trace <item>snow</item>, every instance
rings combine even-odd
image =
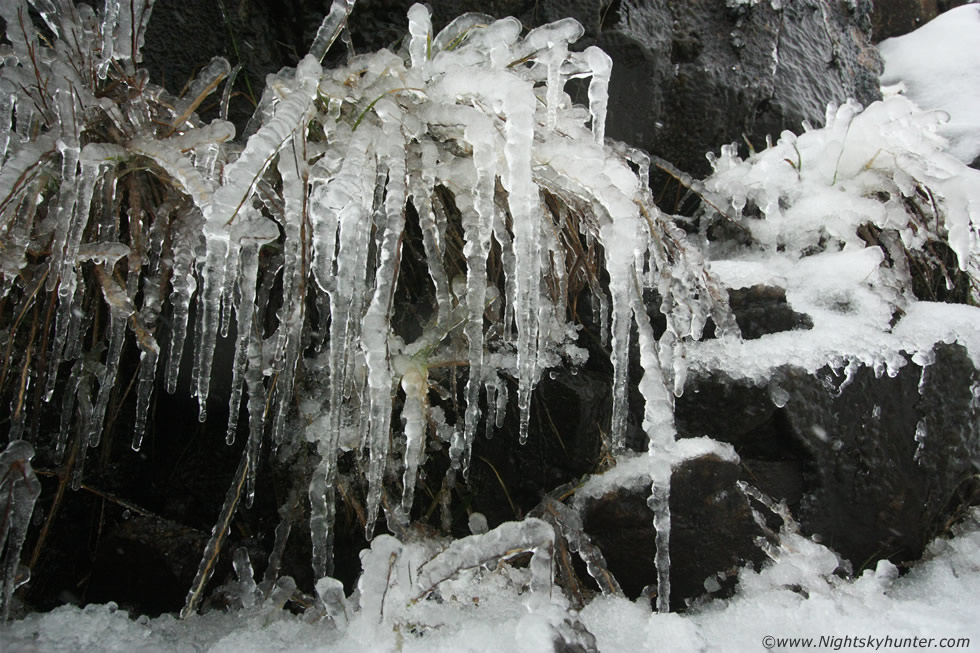
[[[839,561],[830,550],[797,534],[784,533],[774,559],[760,570],[742,569],[734,598],[713,600],[681,614],[654,614],[647,603],[611,594],[597,596],[577,614],[568,610],[559,594],[541,608],[530,611],[519,588],[528,581],[527,570],[504,565],[494,570],[483,567],[463,572],[442,584],[441,599],[406,602],[386,596],[382,618],[382,586],[371,592],[363,582],[359,593],[374,596],[372,604],[336,605],[334,615],[350,610],[349,621],[326,617],[310,623],[308,618],[262,605],[232,613],[212,612],[180,621],[171,616],[133,618],[115,605],[63,606],[45,614],[31,614],[0,631],[0,645],[5,653],[51,652],[110,653],[137,651],[281,652],[418,651],[426,653],[503,650],[537,652],[550,650],[556,631],[571,638],[565,619],[577,619],[594,635],[599,651],[763,651],[763,638],[813,638],[811,650],[842,650],[845,638],[864,638],[865,644],[851,647],[878,650],[910,650],[914,646],[893,644],[907,638],[932,638],[932,647],[938,647],[940,638],[969,638],[969,644],[947,647],[953,650],[970,650],[980,639],[980,626],[975,617],[975,598],[980,589],[980,510],[975,510],[951,539],[939,538],[930,545],[924,560],[903,576],[885,560],[850,581],[834,575]],[[425,555],[425,546],[400,544],[391,537],[378,538],[365,565],[390,580],[389,559]],[[787,651],[805,647],[784,642],[768,648]],[[868,638],[884,643],[877,648]]]
[[[947,11],[912,33],[887,39],[878,46],[885,63],[885,69],[881,79],[883,85],[900,85],[901,91],[923,108],[942,110],[948,114],[950,120],[938,132],[951,141],[950,152],[968,164],[980,155],[980,77],[976,72],[977,61],[980,61],[980,5],[968,4]]]

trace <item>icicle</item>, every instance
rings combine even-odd
[[[206,402],[209,391],[211,371],[220,315],[220,305],[225,283],[226,258],[232,245],[230,241],[230,225],[237,219],[262,174],[273,158],[291,138],[297,127],[305,125],[317,91],[321,66],[309,55],[297,67],[295,88],[278,106],[274,117],[249,138],[244,150],[236,161],[224,168],[226,183],[217,190],[212,201],[204,206],[206,246],[205,262],[202,270],[203,290],[199,307],[201,329],[195,351],[194,384],[200,407],[199,419],[206,419]]]
[[[604,557],[600,549],[594,545],[586,532],[579,512],[546,495],[541,505],[544,510],[544,516],[556,526],[567,541],[569,549],[573,552],[578,554],[585,563],[588,573],[596,582],[603,594],[623,596],[622,590],[617,580],[609,571]]]
[[[190,309],[190,303],[197,290],[197,282],[194,274],[196,250],[201,242],[199,229],[203,226],[203,217],[199,210],[193,209],[180,218],[187,223],[178,230],[174,240],[173,252],[174,261],[171,282],[172,291],[169,296],[173,311],[171,320],[172,330],[169,344],[167,365],[165,373],[165,381],[167,392],[173,394],[176,388],[186,335]]]
[[[450,457],[454,465],[460,462],[464,477],[468,475],[470,453],[481,414],[479,398],[484,376],[484,317],[487,289],[487,262],[495,212],[494,197],[496,178],[495,133],[493,124],[482,114],[464,109],[459,116],[465,120],[464,138],[473,146],[473,163],[476,173],[472,190],[473,210],[462,210],[462,225],[465,241],[463,251],[467,266],[465,295],[466,315],[464,331],[468,344],[467,358],[469,369],[466,391],[466,406],[464,421],[462,451],[450,450]]]
[[[14,55],[25,67],[31,60],[31,53],[39,51],[36,33],[25,2],[21,0],[8,0],[0,4],[0,16],[6,24],[6,33],[7,39],[13,46]]]
[[[159,350],[147,349],[141,352],[138,376],[136,416],[134,427],[134,433],[131,446],[134,451],[140,450],[145,432],[150,401],[154,385],[159,355]]]
[[[3,164],[7,156],[13,120],[14,107],[17,99],[16,88],[6,79],[0,79],[0,164]]]
[[[666,388],[657,353],[657,343],[639,290],[633,283],[629,285],[633,315],[637,325],[641,363],[643,374],[638,384],[645,401],[643,427],[649,437],[648,454],[651,458],[651,494],[647,502],[654,515],[654,526],[656,530],[656,546],[655,561],[658,577],[657,611],[664,613],[670,610],[670,542],[671,516],[669,503],[671,479],[673,469],[671,455],[675,445],[676,429],[674,422],[672,394]]]
[[[592,71],[592,78],[588,89],[589,107],[592,120],[592,130],[597,143],[603,143],[605,135],[605,126],[608,98],[608,88],[612,67],[612,60],[604,51],[595,46],[590,46],[583,52]],[[640,177],[646,181],[648,177]]]
[[[4,515],[0,522],[0,550],[3,564],[2,589],[0,596],[0,607],[4,624],[9,618],[14,589],[29,579],[29,570],[20,567],[21,550],[24,544],[36,501],[41,492],[41,485],[34,473],[30,463],[35,453],[31,444],[23,440],[15,440],[10,442],[0,456],[0,514]]]
[[[213,573],[215,564],[237,509],[245,479],[247,468],[247,459],[243,456],[227,493],[220,513],[204,551],[197,573],[185,600],[185,604],[180,613],[180,618],[185,619],[196,612],[199,601],[202,597],[205,586]]]
[[[336,449],[329,451],[322,451],[326,447],[321,447],[321,461],[312,474],[308,492],[310,503],[310,528],[312,544],[312,565],[315,578],[322,578],[333,573],[333,526],[335,515],[335,481],[336,476],[335,463]]]
[[[464,43],[475,30],[488,27],[491,23],[495,22],[493,17],[487,14],[470,12],[458,16],[454,19],[444,28],[439,33],[432,41],[431,48],[434,56],[437,52],[454,50]]]
[[[65,250],[59,275],[58,299],[59,305],[55,323],[55,335],[51,352],[51,369],[55,371],[63,358],[72,359],[78,346],[81,335],[79,329],[72,329],[72,324],[81,318],[72,309],[75,304],[78,281],[75,269],[77,256],[85,227],[88,223],[90,207],[98,179],[99,170],[103,160],[90,160],[86,154],[93,151],[87,145],[81,155],[80,187],[65,242]],[[48,401],[53,394],[57,374],[50,374],[44,396]]]
[[[406,448],[403,479],[403,491],[399,516],[403,524],[409,523],[414,499],[416,479],[425,444],[428,383],[426,369],[401,356],[398,362],[408,368],[402,371],[401,386],[405,394],[405,401],[401,414],[404,425],[405,444]]]
[[[233,558],[233,567],[239,583],[239,589],[242,606],[247,609],[254,607],[260,596],[258,590],[254,577],[254,572],[246,547],[239,547],[234,551]]]
[[[99,390],[92,417],[87,427],[87,432],[83,437],[89,446],[96,447],[100,441],[105,413],[114,387],[125,338],[127,323],[135,308],[131,300],[123,289],[110,277],[111,271],[106,271],[103,266],[97,266],[96,271],[110,315],[109,334],[104,370],[99,377]]]
[[[337,626],[343,628],[348,623],[348,607],[343,584],[339,580],[329,577],[322,577],[316,582],[315,589],[318,597],[323,604],[327,615]]]
[[[671,476],[672,470],[669,461],[658,461],[652,467],[657,471],[651,473],[652,481],[651,494],[647,501],[648,506],[654,515],[653,525],[656,531],[655,542],[656,546],[655,563],[658,578],[656,607],[658,612],[665,613],[670,612],[670,552],[669,548],[671,525],[671,514],[669,505]]]
[[[409,50],[412,68],[421,68],[430,57],[430,53],[432,38],[432,32],[431,19],[428,8],[420,4],[414,4],[408,12],[410,42],[409,40]]]
[[[118,12],[112,55],[114,59],[119,59],[133,63],[137,63],[141,61],[140,51],[143,45],[147,26],[152,8],[153,0],[124,0],[124,7],[115,10]]]
[[[228,446],[234,443],[241,406],[242,390],[248,364],[249,345],[253,336],[252,322],[255,309],[255,300],[259,261],[259,250],[261,246],[278,238],[279,232],[275,224],[255,212],[250,212],[248,219],[243,221],[239,229],[242,243],[241,262],[241,272],[238,276],[239,300],[236,310],[236,339],[229,406],[229,419],[226,437]],[[254,489],[254,484],[250,484],[250,488]]]
[[[347,18],[354,6],[356,0],[333,0],[329,13],[321,23],[310,49],[310,53],[318,62],[323,60],[324,56],[346,25]]]
[[[446,324],[451,304],[448,276],[443,263],[445,233],[439,229],[433,210],[432,199],[435,183],[435,172],[437,157],[437,147],[430,141],[425,141],[420,146],[420,159],[416,169],[422,172],[418,175],[413,175],[411,181],[412,200],[419,217],[420,226],[422,231],[428,271],[434,287],[437,309],[436,324]]]
[[[108,69],[114,57],[114,53],[115,33],[120,12],[120,0],[105,0],[102,23],[101,25],[102,55],[97,67],[97,74],[100,80],[105,80],[107,75]]]
[[[371,538],[380,501],[385,463],[387,459],[391,413],[392,374],[389,346],[391,312],[397,278],[399,251],[405,223],[405,203],[407,199],[405,145],[396,121],[385,119],[385,138],[392,142],[387,153],[388,177],[384,207],[385,221],[375,281],[375,291],[362,323],[361,344],[367,366],[369,407],[369,459],[366,537]],[[375,106],[381,116],[386,117],[387,107],[381,101]]]
[[[545,64],[547,69],[546,100],[546,125],[549,130],[553,130],[557,125],[558,108],[564,93],[564,79],[561,73],[561,68],[568,55],[567,44],[559,41],[539,56],[539,60]]]

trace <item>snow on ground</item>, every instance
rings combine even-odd
[[[833,575],[839,561],[830,550],[796,534],[784,534],[774,562],[757,571],[744,568],[733,599],[711,601],[684,614],[654,614],[646,602],[612,597],[596,597],[576,617],[595,637],[600,651],[688,651],[897,650],[943,649],[968,651],[980,649],[980,624],[976,617],[976,598],[980,593],[980,510],[975,510],[950,539],[937,539],[921,562],[903,577],[885,560],[852,581]],[[533,611],[524,606],[525,597],[517,591],[523,570],[505,566],[493,572],[483,569],[463,574],[442,591],[442,601],[421,601],[412,606],[388,606],[397,616],[384,618],[370,610],[355,612],[343,633],[326,621],[312,623],[282,610],[257,608],[236,613],[214,612],[180,621],[171,616],[135,619],[111,605],[65,606],[46,614],[32,614],[0,631],[0,648],[4,653],[202,651],[233,653],[407,651],[430,653],[472,651],[549,651],[555,629],[574,637],[564,599],[556,593],[551,604]]]
[[[951,116],[941,133],[951,140],[950,152],[969,163],[980,155],[980,75],[976,74],[980,58],[980,5],[970,3],[948,11],[912,33],[884,40],[878,47],[886,64],[881,80],[884,85],[902,84],[906,95],[923,108],[944,110]]]

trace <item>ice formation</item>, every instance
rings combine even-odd
[[[368,487],[363,520],[368,538],[383,510],[392,533],[409,533],[417,478],[432,438],[448,444],[447,489],[468,473],[473,440],[501,425],[510,398],[517,400],[520,441],[530,438],[531,392],[548,368],[584,362],[569,308],[572,288],[589,288],[611,360],[614,392],[607,446],[620,464],[578,489],[576,502],[621,485],[646,485],[657,531],[658,609],[669,609],[670,481],[676,464],[709,453],[733,460],[732,449],[707,438],[676,440],[672,402],[684,389],[689,364],[764,381],[777,364],[850,366],[855,360],[889,372],[904,364],[902,350],[923,357],[939,339],[962,338],[978,358],[974,307],[924,308],[909,295],[908,258],[932,242],[949,246],[977,301],[979,196],[975,173],[947,154],[934,132],[941,118],[898,96],[863,110],[852,102],[829,109],[826,128],[793,135],[745,161],[725,147],[704,187],[703,230],[692,237],[655,208],[648,186],[649,158],[603,136],[611,61],[600,49],[571,50],[583,27],[567,19],[523,33],[519,21],[467,13],[434,35],[426,7],[411,7],[404,49],[354,57],[343,67],[324,71],[320,61],[344,29],[354,1],[334,0],[310,51],[296,66],[271,77],[242,142],[226,119],[232,66],[216,57],[177,99],[151,84],[136,64],[152,2],[107,0],[103,13],[63,0],[30,0],[53,37],[40,37],[28,19],[28,0],[12,0],[0,6],[8,30],[0,82],[0,287],[6,352],[0,376],[0,392],[11,401],[10,448],[0,456],[0,472],[20,472],[24,483],[5,485],[17,507],[4,557],[6,600],[17,577],[18,544],[37,489],[21,437],[41,439],[36,406],[54,404],[61,416],[51,446],[59,457],[79,445],[71,485],[82,484],[86,451],[102,439],[127,345],[139,351],[132,448],[140,449],[155,386],[178,391],[184,347],[191,341],[190,387],[204,421],[213,378],[230,376],[228,443],[245,433],[245,448],[182,614],[195,613],[238,505],[252,502],[261,452],[308,445],[318,457],[307,488],[317,609],[342,628],[353,609],[381,618],[410,608],[455,578],[518,552],[533,552],[528,571],[514,570],[539,616],[563,599],[551,593],[551,548],[561,532],[608,595],[619,591],[572,515],[551,523],[534,517],[488,529],[476,519],[474,534],[441,548],[380,535],[366,552],[358,595],[348,600],[332,578],[332,543],[342,452],[354,451]],[[794,306],[812,316],[821,336],[808,345],[785,333],[742,344],[720,280],[732,288],[779,280]],[[291,522],[283,515],[265,579],[257,583],[247,553],[235,555],[236,600],[245,610],[277,605],[295,586],[277,574]],[[636,332],[648,452],[630,456],[626,441],[629,353]],[[409,241],[417,231],[428,294],[406,315],[399,291]],[[731,221],[750,236],[746,247],[708,241],[708,224]],[[465,388],[449,401],[440,396],[441,383],[465,368]],[[573,106],[564,84],[587,78],[588,106]],[[206,124],[196,112],[224,84],[217,117]],[[648,314],[649,297],[657,297],[667,328],[658,337]],[[217,369],[222,338],[233,342],[230,369]],[[954,336],[930,324],[939,312]],[[529,616],[528,631],[551,634]],[[716,338],[699,343],[710,320]]]
[[[238,438],[240,414],[247,414],[245,453],[184,610],[196,606],[234,509],[253,500],[261,451],[309,441],[320,456],[308,488],[315,577],[329,575],[339,454],[354,447],[362,457],[367,486],[365,525],[370,538],[382,504],[392,530],[411,522],[416,479],[430,437],[449,443],[449,487],[468,474],[470,451],[482,423],[488,436],[501,423],[508,400],[516,395],[521,443],[529,438],[532,390],[548,367],[584,362],[569,308],[570,287],[590,287],[611,348],[615,390],[609,448],[618,455],[625,451],[627,367],[632,324],[639,326],[647,429],[654,457],[673,447],[672,396],[684,389],[686,341],[697,339],[710,315],[723,333],[733,327],[723,296],[678,228],[656,210],[645,183],[650,164],[643,154],[604,140],[611,59],[595,46],[578,53],[568,47],[584,33],[571,18],[523,32],[517,20],[466,14],[435,35],[425,6],[411,7],[404,51],[355,56],[345,67],[325,71],[319,63],[345,26],[353,1],[335,0],[306,58],[271,77],[242,144],[227,119],[228,85],[238,70],[219,56],[204,67],[179,99],[150,84],[136,64],[152,2],[109,0],[101,13],[66,1],[31,0],[55,38],[45,41],[30,26],[28,0],[3,3],[8,38],[0,86],[2,300],[20,316],[48,305],[49,338],[17,321],[2,324],[8,341],[22,343],[3,363],[6,397],[32,390],[62,408],[56,450],[62,456],[74,436],[82,447],[72,474],[73,488],[83,483],[85,453],[102,439],[127,343],[139,348],[133,449],[140,450],[158,376],[169,393],[178,390],[184,347],[193,342],[189,382],[204,422],[215,376],[230,372],[228,443]],[[411,222],[418,222],[432,294],[407,331],[397,296]],[[447,369],[466,368],[460,413],[432,402]],[[641,299],[650,290],[660,297],[669,331],[657,342]],[[668,467],[653,479],[666,565]],[[564,84],[574,78],[588,79],[588,107],[573,106]],[[217,117],[205,124],[196,111],[225,84]],[[234,341],[231,370],[219,370],[215,352],[222,337]],[[26,419],[29,403],[18,402],[11,440],[40,422]],[[304,427],[287,428],[302,372]],[[387,501],[385,484],[399,477],[401,500]],[[581,237],[587,244],[578,255],[567,246]],[[92,318],[105,310],[107,324]]]

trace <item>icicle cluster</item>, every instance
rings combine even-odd
[[[379,513],[386,479],[402,478],[401,497],[386,504],[389,523],[404,525],[411,519],[415,482],[430,437],[449,443],[450,483],[468,471],[470,451],[482,420],[487,434],[500,424],[510,395],[508,381],[516,382],[521,441],[528,439],[532,391],[544,371],[563,362],[582,363],[568,304],[574,288],[589,287],[611,348],[615,390],[609,448],[625,451],[627,366],[632,324],[638,325],[650,451],[666,450],[673,441],[672,401],[685,385],[684,342],[699,338],[709,317],[722,332],[733,327],[722,292],[710,281],[684,234],[656,211],[646,186],[649,164],[645,155],[604,141],[610,58],[598,48],[570,51],[584,29],[570,18],[523,33],[519,21],[468,13],[434,35],[426,7],[411,7],[405,51],[356,57],[345,67],[325,72],[319,62],[344,28],[353,1],[335,0],[310,52],[295,68],[270,77],[243,144],[234,145],[235,127],[219,117],[205,124],[196,113],[205,98],[226,84],[219,114],[226,117],[232,66],[220,57],[202,69],[183,98],[171,98],[135,67],[152,2],[110,0],[102,15],[66,0],[32,0],[55,39],[40,40],[28,19],[26,0],[13,0],[0,7],[9,39],[0,76],[0,270],[3,341],[7,342],[0,391],[11,400],[11,441],[41,422],[29,407],[56,402],[62,416],[54,448],[63,455],[72,436],[81,445],[72,484],[81,484],[86,449],[98,445],[111,410],[126,344],[139,348],[133,449],[141,446],[156,385],[177,391],[185,345],[191,340],[190,387],[205,421],[213,377],[230,372],[228,443],[246,430],[245,459],[224,515],[253,497],[262,443],[305,437],[321,456],[309,487],[315,577],[329,575],[339,453],[354,448],[364,456],[368,537]],[[431,295],[406,318],[397,294],[415,224]],[[432,405],[445,369],[466,368],[461,415],[447,415],[448,405]],[[301,368],[308,382],[319,381],[306,429],[286,429]],[[668,331],[657,341],[643,302],[648,291],[660,297]],[[574,106],[564,88],[570,78],[588,78],[588,107]],[[226,336],[234,342],[231,370],[217,370],[215,351]]]

